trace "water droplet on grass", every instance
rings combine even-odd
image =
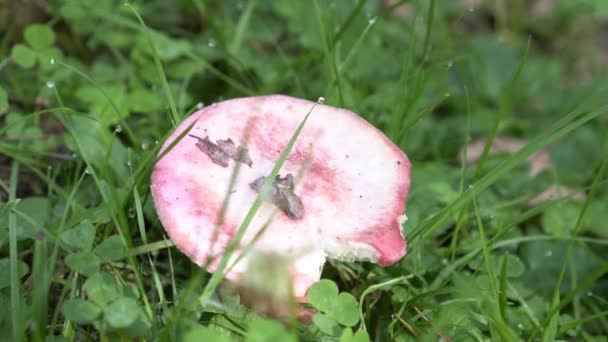
[[[199,102],[196,104],[196,108],[200,110],[200,109],[204,108],[204,104],[203,102]]]
[[[84,172],[89,175],[93,173],[92,172],[91,168],[87,167]]]
[[[141,149],[143,150],[147,150],[149,146],[149,144],[147,143],[142,143],[141,145]]]
[[[544,255],[547,257],[551,257],[552,255],[552,250],[547,250]]]
[[[159,141],[157,140],[155,140],[154,144],[157,145],[158,145]]]
[[[449,61],[447,64],[447,68],[449,69],[453,67],[453,61]]]
[[[375,23],[377,19],[376,15],[375,17],[370,18],[368,21],[369,25],[371,25],[375,24]]]
[[[215,39],[211,38],[209,39],[207,44],[209,48],[214,48],[216,45],[216,43]]]
[[[50,89],[54,88],[55,87],[55,83],[54,82],[49,80],[49,81],[46,82],[46,87]]]
[[[52,65],[56,64],[56,60],[53,58],[50,59],[50,64],[54,64]]]
[[[319,97],[317,101],[317,103],[322,104],[325,102],[325,98],[323,97]]]
[[[520,329],[524,329],[524,328],[523,324],[520,323],[516,326]]]
[[[132,219],[136,217],[136,212],[134,208],[129,208],[128,212],[128,216],[131,220]]]
[[[114,130],[114,133],[118,133],[122,132],[122,128],[121,125],[117,125]]]

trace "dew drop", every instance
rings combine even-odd
[[[544,255],[547,257],[551,257],[552,255],[552,250],[547,250]]]
[[[127,162],[128,167],[129,166],[133,165],[132,164],[130,160],[128,161]]]
[[[216,45],[216,43],[215,39],[211,38],[209,39],[207,44],[209,48],[214,48]]]
[[[157,145],[158,145],[159,141],[157,140],[155,140],[154,144]]]
[[[203,102],[199,102],[196,104],[196,108],[200,110],[200,109],[204,108],[204,104]]]
[[[519,323],[517,326],[518,328],[523,330],[524,328],[523,324]]]
[[[124,1],[123,4],[125,6],[129,6],[130,5],[129,1]]]
[[[89,175],[93,173],[92,172],[91,168],[87,167],[88,168],[85,168],[84,172]]]
[[[136,217],[136,212],[134,208],[129,208],[128,212],[128,216],[131,220],[132,219]]]
[[[117,125],[114,130],[114,133],[118,133],[122,132],[122,128],[121,125]]]
[[[55,87],[55,83],[54,82],[49,80],[49,81],[46,82],[46,87],[50,89],[54,88]]]
[[[453,67],[453,61],[449,61],[447,64],[447,68],[449,69]]]
[[[375,23],[377,19],[376,15],[375,17],[370,18],[368,21],[369,25],[371,25],[375,24]]]
[[[442,264],[447,265],[448,264],[448,260],[444,258],[443,260],[442,258]]]
[[[467,187],[470,189],[473,189],[473,184],[471,184]]]
[[[322,104],[325,102],[325,98],[323,97],[319,97],[317,101],[317,103]]]
[[[72,153],[71,155],[72,159],[76,159],[77,158],[77,154],[76,153]]]
[[[149,148],[149,144],[147,143],[142,143],[141,145],[141,149],[143,150],[147,150]]]
[[[451,96],[451,94],[447,92],[444,94],[444,98],[445,96],[446,98]]]
[[[50,64],[54,64],[52,65],[56,64],[56,60],[53,58],[50,59]]]
[[[589,293],[588,291],[586,295],[589,297],[592,297],[593,295],[593,294],[590,290]]]

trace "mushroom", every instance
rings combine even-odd
[[[227,100],[199,110],[181,123],[163,145],[161,153],[181,135],[181,140],[155,164],[151,177],[151,189],[157,212],[166,231],[174,244],[194,262],[212,272],[216,270],[222,253],[230,242],[262,187],[265,179],[306,114],[312,110],[310,116],[256,214],[230,262],[239,261],[224,275],[229,281],[238,283],[248,269],[251,257],[242,254],[246,245],[254,239],[261,229],[265,229],[253,247],[257,251],[292,257],[289,271],[296,299],[305,300],[308,289],[319,280],[326,258],[348,261],[362,260],[375,262],[382,266],[392,265],[406,254],[406,243],[402,234],[406,198],[410,187],[410,164],[405,154],[378,130],[353,112],[282,95],[272,95]],[[230,183],[234,166],[240,166],[224,217],[218,226],[218,217]],[[268,224],[268,218],[274,214],[274,219]]]

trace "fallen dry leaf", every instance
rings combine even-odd
[[[386,8],[390,8],[394,6],[392,10],[392,15],[400,19],[410,19],[414,16],[415,10],[412,4],[407,3],[403,3],[399,4],[400,0],[385,0],[384,4]]]
[[[586,194],[581,190],[571,188],[561,185],[550,185],[549,187],[539,194],[532,198],[528,202],[528,206],[533,207],[538,205],[546,201],[552,200],[556,200],[564,197],[571,196],[571,200],[578,202],[583,202],[586,198]]]
[[[526,146],[527,142],[521,139],[505,136],[496,136],[489,151],[489,155],[494,155],[517,152]],[[551,168],[551,162],[548,150],[544,148],[527,158],[530,164],[529,176],[534,177],[546,170]],[[466,148],[466,164],[472,164],[480,159],[487,141],[487,138],[481,138],[469,144]],[[465,162],[465,149],[462,149],[459,154],[459,158],[462,164]]]
[[[554,1],[555,0],[534,0],[536,1],[532,1],[532,3],[530,7],[530,14],[535,17],[542,17],[546,15],[552,11],[555,6]]]

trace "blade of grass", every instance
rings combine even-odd
[[[66,63],[60,61],[56,61],[55,63],[72,71],[84,79],[88,82],[101,93],[105,100],[106,100],[113,110],[116,118],[116,122],[119,122],[120,124],[125,130],[130,140],[137,144],[139,143],[135,136],[130,127],[124,118],[120,115],[120,111],[115,103],[108,94],[104,91],[102,87],[89,76],[85,73],[78,69]]]
[[[319,5],[318,0],[313,0],[313,5],[319,29],[319,32],[324,52],[324,56],[329,68],[330,74],[332,74],[335,80],[335,85],[337,90],[338,96],[338,103],[339,107],[344,107],[344,98],[341,79],[337,64],[335,52],[327,36],[327,33],[323,19],[323,15]],[[332,81],[329,85],[332,89],[334,85]]]
[[[504,92],[502,93],[498,110],[498,115],[495,124],[489,134],[485,145],[481,155],[476,166],[473,181],[476,181],[480,176],[494,140],[497,135],[499,130],[512,107],[513,95],[514,90],[527,62],[528,54],[530,47],[531,39],[529,39],[523,58],[510,82]]]
[[[20,283],[20,279],[18,275],[18,257],[17,234],[17,223],[15,213],[11,211],[8,213],[9,223],[9,256],[10,288],[11,298],[10,305],[11,335],[13,341],[20,341],[22,336],[21,325],[21,314],[22,310],[21,306]],[[11,164],[9,186],[9,201],[15,201],[16,197],[19,175],[20,163],[14,159]]]
[[[299,125],[280,155],[277,161],[263,184],[261,189],[246,215],[244,219],[224,253],[217,268],[208,282],[198,300],[199,303],[204,303],[211,295],[224,277],[224,271],[230,258],[238,246],[246,231],[253,219],[257,211],[263,202],[262,194],[266,192],[265,189],[270,189],[272,182],[277,176],[287,157],[294,145],[310,115],[316,106],[315,103]]]
[[[566,333],[570,330],[575,328],[580,327],[585,323],[601,318],[606,317],[608,317],[608,311],[602,311],[588,316],[578,320],[572,321],[562,325],[558,331],[557,330],[556,337],[558,337]]]
[[[426,29],[423,47],[423,51],[422,55],[424,60],[428,59],[428,55],[430,47],[430,43],[433,25],[435,14],[435,6],[436,0],[431,0],[429,4],[427,15],[426,24],[427,22]]]
[[[570,113],[556,122],[532,140],[522,149],[504,161],[480,179],[452,203],[443,209],[436,215],[424,222],[407,235],[409,239],[414,239],[419,236],[428,236],[438,228],[451,216],[453,212],[472,200],[476,196],[499,179],[507,174],[507,172],[526,160],[531,155],[545,146],[565,135],[600,115],[608,109],[608,106],[604,106],[583,115],[583,110],[577,110]]]
[[[378,290],[383,289],[402,282],[413,277],[411,274],[407,276],[402,276],[380,283],[372,285],[366,288],[361,295],[359,299],[359,314],[361,326],[360,324],[360,330],[367,331],[365,322],[365,318],[363,314],[363,307],[364,307],[363,303],[366,296],[371,293]]]
[[[132,241],[129,232],[129,225],[122,209],[122,204],[116,192],[116,187],[109,187],[110,193],[105,192],[100,177],[91,169],[91,175],[100,195],[105,203],[111,204],[115,206],[110,215],[112,221],[117,230],[125,248],[132,249]],[[74,130],[70,118],[62,112],[57,112],[58,117],[64,126],[66,130],[71,136],[77,149],[83,157],[87,167],[91,168],[91,162],[85,159],[88,157],[82,153],[83,149],[80,139],[80,134]],[[140,272],[134,272],[135,279],[138,289],[142,295],[145,311],[149,318],[153,320],[153,311],[148,300]],[[138,270],[137,261],[134,257],[128,257],[127,261],[133,270]],[[56,87],[52,89],[54,90],[55,97],[62,107],[64,107],[62,99]]]
[[[236,55],[242,44],[244,36],[250,22],[250,20],[258,1],[256,0],[248,1],[246,7],[242,13],[237,24],[233,40],[231,45],[229,49],[232,54]]]
[[[177,110],[164,70],[155,44],[150,33],[150,31],[141,17],[135,8],[129,2],[124,3],[129,7],[137,18],[139,22],[143,29],[144,34],[145,34],[151,49],[154,61],[159,78],[163,87],[166,99],[169,103],[170,108],[171,120],[174,127],[181,122],[181,118]]]
[[[546,319],[543,322],[543,328],[544,328],[542,337],[543,341],[550,341],[555,339],[557,332],[557,326],[559,322],[559,309],[557,309],[560,305],[560,295],[561,285],[563,281],[567,267],[570,263],[570,259],[574,245],[574,241],[571,240],[566,251],[566,253],[554,292],[551,307],[552,314],[548,315]],[[600,166],[596,174],[596,176],[592,184],[588,195],[579,214],[574,228],[571,235],[577,236],[582,226],[583,220],[588,208],[598,189],[598,185],[603,178],[608,167],[608,159],[605,159]]]
[[[335,46],[341,39],[345,33],[352,24],[363,8],[365,4],[366,0],[358,0],[357,3],[346,19],[337,31],[333,37],[331,46]]]

